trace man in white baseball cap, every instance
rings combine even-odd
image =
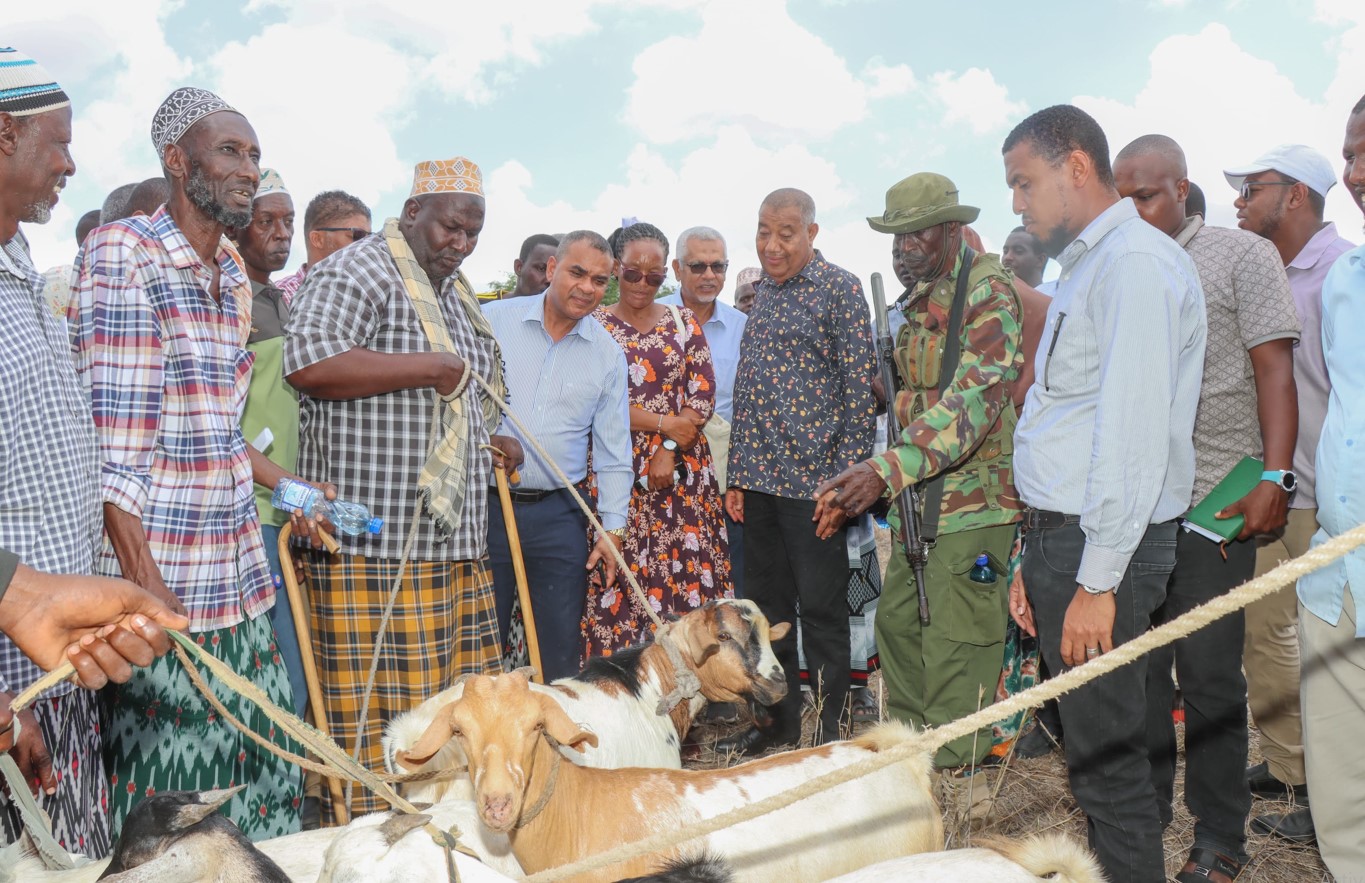
[[[1255,575],[1260,576],[1283,560],[1304,554],[1317,527],[1316,453],[1328,405],[1330,386],[1323,354],[1321,324],[1323,282],[1335,259],[1352,247],[1324,217],[1325,196],[1337,180],[1333,166],[1323,154],[1305,145],[1280,145],[1249,164],[1225,170],[1225,178],[1238,193],[1235,203],[1239,226],[1272,241],[1284,263],[1302,328],[1300,342],[1294,351],[1294,373],[1298,399],[1298,433],[1292,467],[1298,478],[1285,528],[1273,535],[1260,538]],[[1292,586],[1246,608],[1244,666],[1251,714],[1258,728],[1264,761],[1247,769],[1251,794],[1272,800],[1292,796],[1302,805],[1308,800],[1300,703],[1300,671],[1297,603]],[[1306,843],[1314,841],[1313,821],[1307,807],[1285,815],[1259,816],[1252,820],[1252,830]]]

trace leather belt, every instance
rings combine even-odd
[[[559,493],[564,489],[542,490],[517,490],[513,489],[508,492],[513,503],[533,504],[541,501],[552,495]],[[497,488],[490,488],[490,495],[496,497],[498,493]]]
[[[1025,508],[1023,515],[1022,523],[1024,532],[1034,530],[1059,528],[1069,524],[1078,524],[1080,519],[1079,515],[1070,515],[1059,512],[1029,508]]]

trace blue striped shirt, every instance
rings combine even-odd
[[[1086,542],[1076,581],[1091,588],[1108,589],[1118,585],[1149,524],[1171,520],[1189,509],[1195,465],[1192,435],[1203,370],[1207,321],[1202,290],[1193,261],[1173,239],[1140,219],[1131,199],[1123,199],[1097,216],[1059,256],[1062,271],[1035,359],[1035,374],[1015,436],[1015,484],[1024,502],[1031,507],[1079,516]]]
[[[583,318],[559,341],[552,340],[544,325],[544,293],[539,295],[486,303],[483,308],[506,359],[505,377],[513,410],[564,473],[575,483],[586,476],[589,437],[592,441],[593,466],[597,476],[599,517],[607,530],[625,527],[633,474],[625,357],[612,336],[590,315]],[[508,418],[504,418],[497,432],[515,437],[522,443],[526,457],[518,490],[552,490],[561,484]]]

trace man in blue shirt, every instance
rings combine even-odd
[[[672,266],[680,285],[678,293],[660,299],[661,303],[689,308],[703,327],[703,333],[710,350],[716,379],[715,414],[721,418],[726,446],[722,450],[708,429],[708,439],[712,440],[713,461],[722,497],[727,489],[728,427],[733,418],[733,390],[740,357],[740,345],[747,320],[745,313],[717,299],[724,288],[729,264],[725,240],[719,232],[710,227],[698,226],[687,229],[679,236]],[[742,597],[743,551],[742,524],[731,519],[726,513],[726,529],[730,547],[735,597]]]
[[[1304,745],[1312,817],[1322,861],[1338,880],[1365,880],[1365,757],[1356,741],[1365,725],[1365,627],[1360,614],[1365,605],[1365,549],[1358,548],[1343,558],[1301,578],[1298,584]],[[1365,249],[1364,245],[1342,255],[1329,272],[1322,289],[1322,343],[1331,389],[1316,458],[1319,529],[1312,539],[1312,548],[1365,522],[1365,464],[1358,447],[1365,444],[1365,364],[1359,355],[1365,346]],[[1365,213],[1365,100],[1363,96],[1348,117],[1343,155],[1346,163],[1343,180],[1356,205]]]
[[[599,488],[598,511],[604,529],[589,554],[587,520],[568,490],[516,426],[505,417],[498,432],[518,438],[527,456],[511,498],[521,535],[545,681],[578,673],[581,650],[580,627],[586,596],[588,571],[602,562],[608,585],[614,580],[617,563],[611,548],[622,549],[632,477],[625,356],[607,330],[590,315],[601,301],[612,272],[612,260],[606,239],[588,230],[564,235],[554,256],[547,263],[548,288],[543,294],[487,303],[482,308],[507,359],[506,379],[511,407],[570,481],[581,482],[587,475],[589,439]],[[493,576],[501,643],[506,642],[516,585],[505,523],[496,489],[489,488],[488,555]]]

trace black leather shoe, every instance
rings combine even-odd
[[[1290,785],[1280,781],[1271,774],[1266,761],[1247,768],[1246,777],[1250,792],[1255,796],[1267,799],[1282,800],[1292,797],[1297,804],[1307,804],[1309,801],[1307,785]]]
[[[1051,735],[1043,725],[1037,724],[1017,740],[1014,750],[1014,755],[1019,758],[1028,759],[1043,757],[1060,747],[1060,743],[1054,740]]]
[[[715,745],[715,753],[756,756],[773,749],[783,751],[795,748],[799,738],[786,737],[778,732],[764,730],[754,727],[717,741]]]
[[[1310,845],[1316,843],[1316,837],[1310,809],[1306,807],[1286,813],[1276,813],[1257,816],[1252,819],[1250,827],[1256,833],[1272,835],[1297,844]]]

